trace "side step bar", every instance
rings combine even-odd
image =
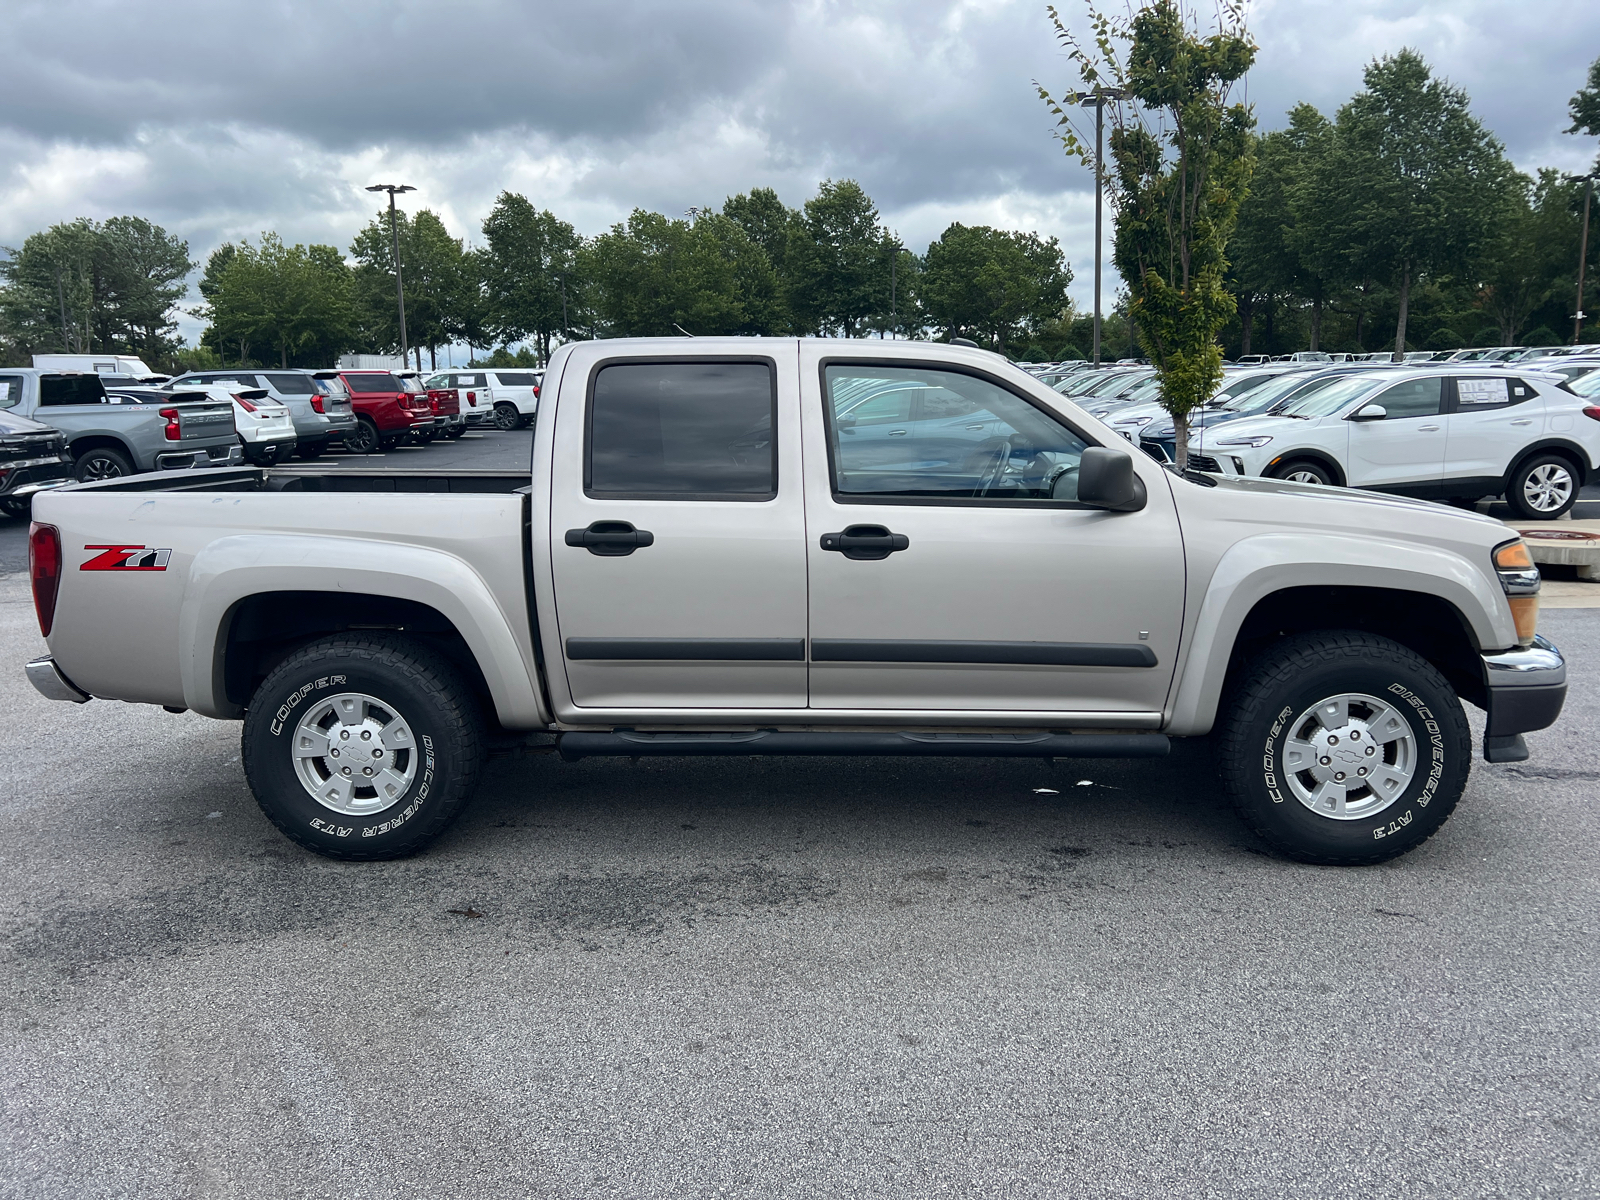
[[[571,731],[560,733],[557,744],[562,760],[577,761],[587,757],[614,757],[739,755],[1028,757],[1037,758],[1151,758],[1166,756],[1171,746],[1167,735],[1155,733],[1115,734],[998,734],[785,732],[767,731],[728,733],[639,732],[626,730],[610,732]]]

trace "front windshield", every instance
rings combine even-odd
[[[1223,407],[1235,412],[1257,412],[1269,407],[1301,386],[1308,380],[1303,372],[1272,375],[1260,385],[1230,399]]]
[[[1211,407],[1226,407],[1230,401],[1283,376],[1279,373],[1266,372],[1248,374],[1231,379],[1222,386],[1209,401]]]
[[[1109,378],[1119,377],[1127,372],[1113,372],[1109,374],[1101,371],[1089,371],[1081,377],[1074,377],[1057,386],[1056,390],[1065,396],[1076,396],[1084,394],[1091,389],[1105,384]]]
[[[1372,391],[1387,381],[1361,376],[1337,378],[1327,386],[1298,398],[1284,406],[1276,415],[1288,417],[1313,418],[1331,415],[1340,411],[1352,401]]]
[[[1161,378],[1158,374],[1151,377],[1133,386],[1127,394],[1127,398],[1138,403],[1155,400],[1159,394],[1161,383]]]
[[[1087,397],[1101,398],[1120,395],[1132,387],[1135,382],[1143,382],[1145,377],[1131,373],[1123,373],[1101,382],[1099,386],[1093,387],[1081,394]]]

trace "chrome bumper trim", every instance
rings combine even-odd
[[[28,679],[41,694],[52,700],[84,703],[92,698],[78,688],[64,675],[50,655],[29,662],[25,669]]]
[[[1530,646],[1482,655],[1485,668],[1485,682],[1491,688],[1558,685],[1566,683],[1566,664],[1560,651],[1544,636],[1538,635]]]

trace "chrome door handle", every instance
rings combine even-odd
[[[1420,431],[1427,431],[1429,432],[1438,431],[1441,427],[1437,425],[1426,425],[1418,427]]]
[[[888,436],[906,436],[909,431],[905,429],[897,429],[889,431]]]
[[[1514,426],[1527,426],[1533,423],[1530,419],[1520,419],[1518,420],[1513,420],[1510,424]]]

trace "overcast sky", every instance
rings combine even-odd
[[[1031,81],[1066,91],[1073,83],[1040,0],[811,0],[807,2],[609,0],[585,5],[545,0],[255,0],[4,0],[9,47],[0,115],[0,244],[14,246],[34,230],[79,216],[142,215],[187,238],[198,261],[220,242],[276,229],[286,240],[348,244],[376,207],[362,186],[382,180],[416,185],[409,205],[433,207],[457,236],[478,239],[480,222],[501,189],[517,190],[593,235],[639,206],[676,215],[759,185],[796,205],[826,176],[858,178],[905,241],[920,250],[954,219],[1057,235],[1077,273],[1074,296],[1086,302],[1092,276],[1092,178],[1064,157]],[[1261,49],[1246,92],[1264,129],[1280,125],[1289,106],[1306,99],[1330,114],[1359,87],[1363,65],[1408,45],[1460,87],[1521,168],[1583,169],[1596,158],[1594,141],[1566,135],[1566,105],[1600,50],[1600,4],[1592,0],[1253,0],[1250,23]],[[1062,11],[1084,28],[1078,0],[1059,0]]]

